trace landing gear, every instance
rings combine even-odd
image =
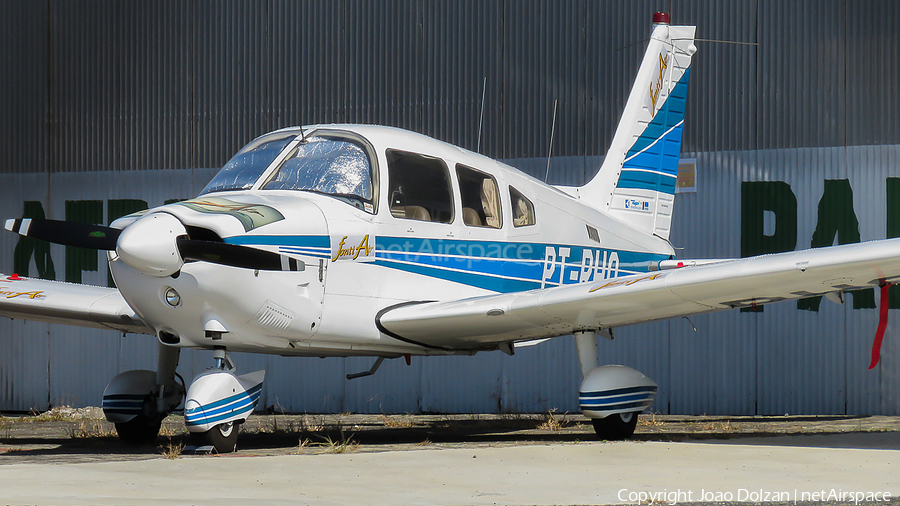
[[[579,403],[584,415],[590,418],[599,438],[605,440],[619,440],[630,439],[634,434],[639,414],[652,404],[657,388],[656,383],[641,373],[628,367],[611,365],[598,367],[598,357],[596,335],[594,331],[575,332],[576,345],[583,376],[579,397]],[[611,338],[611,334],[605,334]]]
[[[162,418],[151,419],[143,416],[138,416],[129,421],[115,423],[116,431],[120,439],[124,442],[130,445],[144,445],[152,443],[158,435],[161,425]]]
[[[183,401],[185,392],[183,381],[179,383],[175,378],[180,378],[175,371],[178,361],[180,349],[160,344],[158,358],[157,371],[143,370],[132,370],[121,373],[113,378],[107,386],[103,395],[103,410],[107,420],[115,424],[119,438],[127,444],[140,445],[152,443],[156,439],[163,419]]]
[[[192,440],[199,446],[212,446],[217,453],[229,453],[235,451],[240,427],[252,412],[260,396],[265,371],[259,371],[240,376],[234,374],[235,368],[223,347],[214,351],[215,367],[198,375],[190,386],[185,403],[185,423],[191,434]]]
[[[591,420],[596,433],[601,440],[623,440],[630,439],[634,433],[638,419],[639,412],[628,412],[610,415],[604,418],[595,418]]]
[[[229,453],[236,451],[236,445],[241,424],[238,422],[228,422],[217,425],[205,432],[190,432],[191,442],[198,447],[202,447],[211,446],[215,452],[220,454]]]
[[[206,441],[214,448],[217,453],[230,453],[236,450],[236,445],[239,432],[240,424],[236,422],[227,422],[215,426],[204,434]]]

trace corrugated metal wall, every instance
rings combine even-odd
[[[4,188],[3,216],[21,216],[24,201],[41,202],[49,218],[65,219],[66,200],[96,200],[107,214],[114,199],[138,199],[154,205],[195,194],[218,165],[252,137],[286,125],[337,122],[382,123],[411,129],[475,150],[484,95],[482,153],[514,161],[543,180],[555,107],[558,103],[549,182],[580,185],[592,174],[609,143],[644,48],[651,12],[671,8],[673,23],[698,25],[698,46],[691,77],[683,150],[697,159],[698,193],[678,195],[672,239],[684,257],[733,257],[741,254],[741,181],[785,181],[798,201],[797,248],[809,247],[826,179],[849,179],[862,240],[885,238],[885,179],[900,176],[900,99],[895,91],[900,74],[900,3],[893,1],[807,0],[798,2],[686,0],[544,1],[197,1],[6,1],[0,2],[0,175]],[[762,313],[731,312],[621,329],[615,342],[601,342],[601,357],[641,369],[661,384],[656,410],[675,413],[900,413],[898,325],[892,321],[879,369],[865,371],[877,312],[824,302],[818,312],[801,311],[792,303],[770,306]],[[238,362],[243,371],[268,368],[264,403],[300,411],[508,411],[575,410],[579,376],[572,340],[563,338],[507,356],[499,354],[387,362],[375,377],[346,382],[342,375],[370,367],[368,359],[316,360],[242,355]],[[26,409],[62,403],[97,404],[105,382],[120,370],[154,367],[154,341],[47,325],[0,321],[0,409]],[[210,364],[206,352],[185,352],[180,371],[187,378]],[[11,271],[16,237],[0,233],[0,271]],[[51,247],[58,277],[62,278],[64,248]],[[84,272],[84,282],[105,283],[103,266],[96,272]]]
[[[0,172],[124,170],[217,167],[250,138],[278,127],[323,122],[379,123],[408,128],[473,149],[477,147],[482,94],[485,104],[482,151],[496,159],[546,157],[555,101],[559,101],[553,155],[582,157],[604,155],[649,32],[649,13],[672,5],[673,22],[698,25],[698,38],[728,42],[699,42],[690,90],[685,149],[694,152],[897,143],[900,136],[897,94],[893,92],[900,63],[893,57],[900,42],[900,4],[892,1],[854,2],[843,0],[789,2],[732,1],[475,1],[434,2],[422,0],[295,2],[97,1],[2,2],[0,22],[5,50],[0,59],[3,122],[0,150],[16,154]],[[568,174],[565,165],[554,172],[554,179],[583,180],[594,167],[581,167],[582,174]],[[40,159],[49,152],[49,166]]]

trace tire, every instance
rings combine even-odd
[[[151,420],[143,416],[138,416],[129,421],[115,424],[116,430],[120,440],[127,444],[136,446],[149,444],[155,441],[159,433],[162,420],[160,419]]]
[[[639,412],[630,412],[626,413],[614,414],[604,418],[596,419],[591,419],[596,433],[601,440],[623,440],[630,439],[634,434],[638,418]]]
[[[205,433],[205,439],[208,444],[213,446],[216,452],[221,454],[234,452],[236,449],[236,445],[241,425],[237,422],[229,422],[217,425]]]

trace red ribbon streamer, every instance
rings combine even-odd
[[[889,289],[891,284],[887,283],[881,286],[881,299],[879,323],[873,344],[871,362],[869,368],[871,370],[877,365],[880,360],[880,354],[882,343],[888,320],[889,298]]]

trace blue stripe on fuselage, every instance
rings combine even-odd
[[[586,282],[649,271],[651,265],[669,257],[663,254],[630,252],[584,246],[535,243],[377,236],[375,240],[375,264],[381,266],[503,293]],[[226,239],[227,243],[278,247],[282,253],[327,257],[331,239],[327,236],[240,236]]]
[[[376,264],[437,278],[443,279],[502,293],[591,281],[648,271],[651,264],[669,257],[659,254],[611,251],[605,249],[571,245],[567,246],[536,243],[525,243],[412,238],[406,237],[378,237],[376,243]]]

